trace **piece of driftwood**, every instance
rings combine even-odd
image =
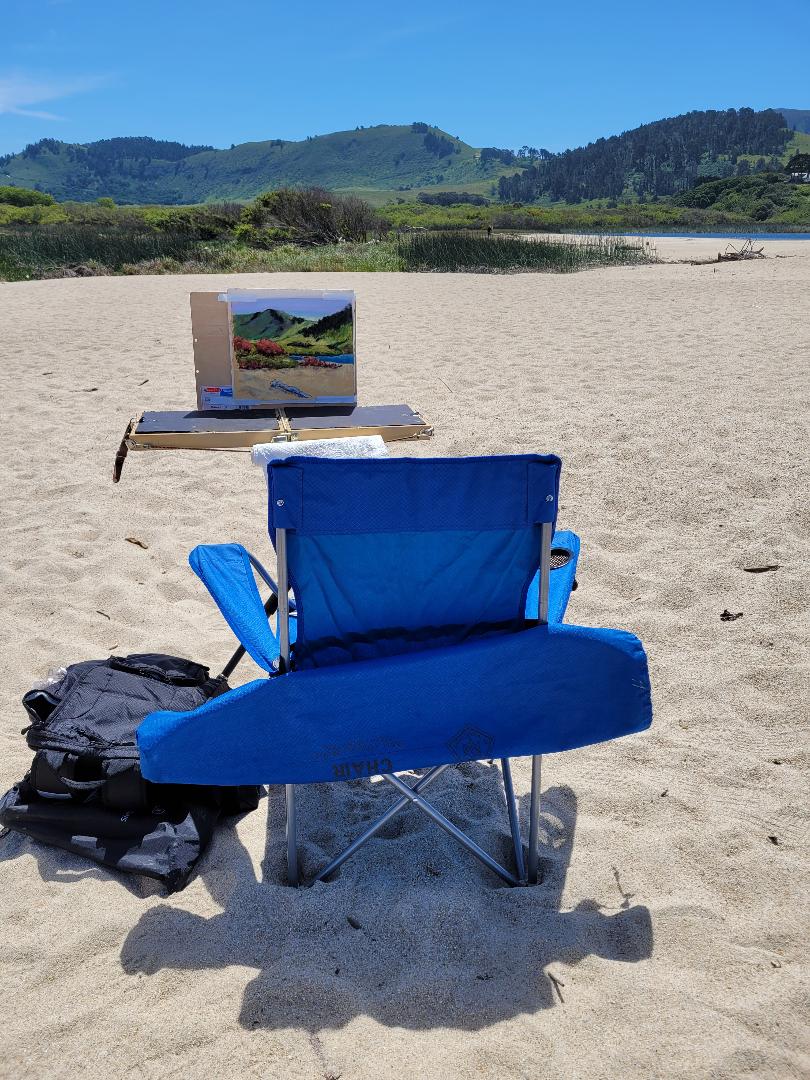
[[[748,239],[738,248],[729,241],[724,253],[718,253],[717,261],[738,261],[761,258],[765,258],[764,249],[764,245],[754,248],[752,239]]]

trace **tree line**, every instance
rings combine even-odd
[[[743,175],[777,166],[790,137],[783,115],[773,110],[756,111],[746,107],[738,110],[693,112],[641,126],[617,136],[600,139],[584,147],[550,155],[545,150],[535,163],[521,172],[500,179],[497,191],[502,202],[532,202],[543,196],[570,203],[597,198],[617,199],[627,194],[642,199],[672,195],[691,187],[701,174],[718,177]]]

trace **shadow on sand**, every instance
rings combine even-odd
[[[233,826],[220,830],[214,849],[201,865],[201,877],[222,912],[207,919],[176,907],[181,899],[149,909],[125,940],[120,958],[125,972],[151,974],[161,969],[202,970],[241,965],[259,972],[245,990],[238,1021],[247,1029],[300,1027],[312,1034],[341,1027],[361,1013],[387,1025],[411,1028],[451,1027],[474,1030],[561,1002],[566,991],[548,967],[556,963],[570,967],[591,954],[611,961],[636,962],[651,956],[653,936],[649,909],[631,903],[614,872],[621,905],[608,914],[596,902],[582,901],[573,910],[561,911],[561,899],[574,836],[577,800],[569,787],[550,788],[543,794],[543,882],[535,888],[503,888],[494,876],[421,814],[409,808],[347,863],[331,882],[295,890],[278,883],[283,881],[282,799],[279,789],[270,789],[267,845],[260,883]],[[391,802],[392,794],[382,782],[301,787],[302,868],[309,875]],[[444,792],[435,791],[432,800],[508,866],[511,848],[497,767],[473,763],[460,767]],[[353,823],[342,832],[333,825],[336,813]],[[465,795],[472,806],[462,822],[458,814]],[[520,813],[526,823],[526,799]]]

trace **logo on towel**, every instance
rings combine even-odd
[[[465,725],[446,744],[459,760],[477,760],[492,757],[493,738],[487,733],[470,725]]]

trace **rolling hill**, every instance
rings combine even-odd
[[[0,159],[0,184],[51,192],[58,200],[92,201],[106,195],[120,204],[185,204],[250,199],[263,192],[286,186],[305,185],[355,193],[378,205],[399,198],[413,199],[419,192],[497,194],[502,201],[528,203],[670,196],[690,188],[699,178],[724,178],[779,168],[793,153],[810,149],[810,110],[731,110],[688,113],[654,122],[562,153],[524,149],[516,153],[491,147],[478,149],[429,124],[385,125],[332,133],[297,141],[273,140],[236,145],[227,150],[137,137],[116,138],[85,144],[70,144],[47,138]]]
[[[334,190],[372,189],[390,191],[492,182],[512,168],[439,129],[423,123],[408,125],[385,125],[340,132],[294,141],[275,140],[242,144],[225,150],[140,138],[119,138],[81,145],[46,139],[25,148],[21,153],[0,158],[0,183],[48,191],[60,200],[90,201],[107,195],[120,203],[181,204],[251,198],[269,189],[298,184],[315,185]]]
[[[746,108],[720,111],[697,111],[656,121],[582,147],[540,159],[519,174],[499,180],[500,199],[527,203],[544,199],[572,203],[594,199],[645,199],[671,196],[692,187],[699,178],[741,176],[770,169],[779,169],[806,136],[790,130],[782,114],[774,110],[756,111]]]
[[[246,341],[255,342],[267,338],[273,341],[289,355],[308,353],[323,356],[349,354],[353,348],[352,306],[350,304],[333,314],[316,319],[310,319],[294,316],[271,308],[250,314],[237,314],[233,316],[234,336],[243,339],[240,349],[248,350]]]
[[[291,329],[300,330],[311,327],[314,321],[271,308],[267,308],[256,312],[245,314],[235,314],[233,318],[234,332],[238,335],[251,340],[258,340],[264,338],[276,339]]]

